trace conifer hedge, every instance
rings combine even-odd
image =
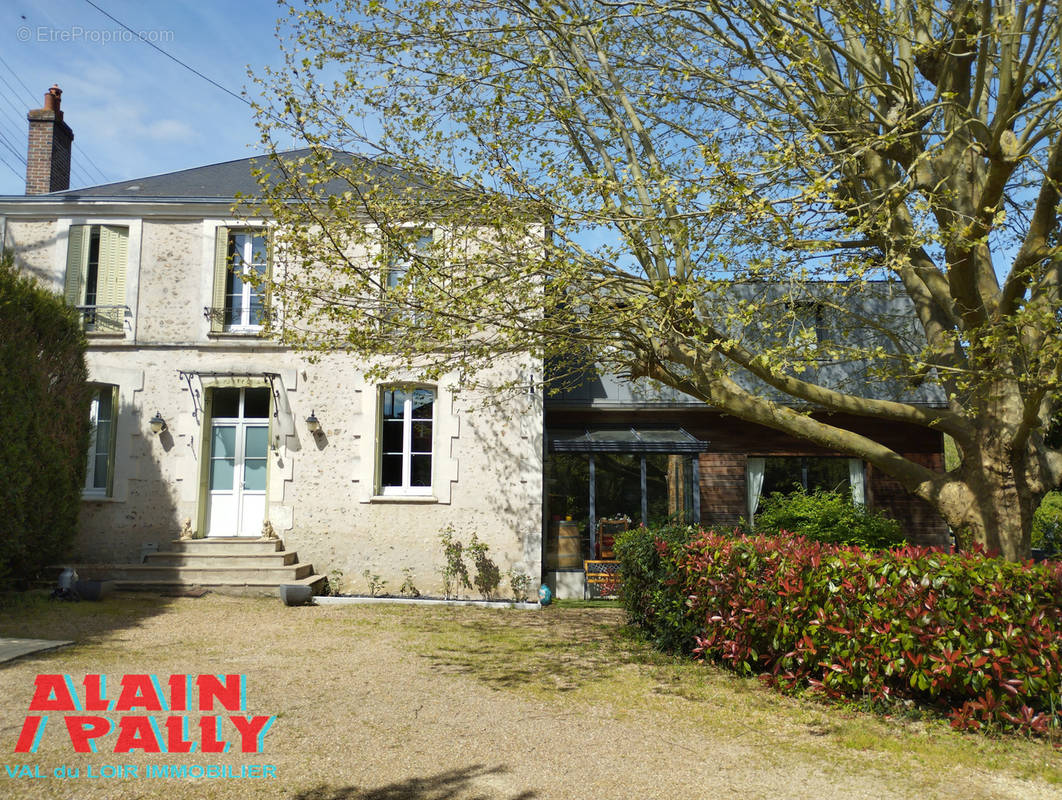
[[[86,465],[86,456],[90,427],[87,412],[90,396],[85,359],[86,342],[75,310],[65,305],[61,297],[42,288],[36,281],[18,273],[8,252],[0,256],[0,586],[24,585],[44,567],[62,557],[75,534]]]

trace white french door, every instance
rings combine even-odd
[[[213,390],[210,430],[210,449],[207,486],[207,516],[206,535],[210,537],[259,537],[265,518],[269,431],[268,417],[269,389],[233,389]]]

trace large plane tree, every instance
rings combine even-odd
[[[587,360],[631,377],[656,379],[731,414],[866,460],[933,505],[957,532],[1013,560],[1028,555],[1032,511],[1062,475],[1062,452],[1044,442],[1045,426],[1060,405],[1060,232],[1062,49],[1058,2],[711,0],[706,2],[311,0],[289,8],[280,25],[287,64],[263,74],[262,138],[282,150],[295,138],[311,150],[269,168],[263,198],[278,224],[277,254],[290,268],[274,275],[286,338],[312,348],[353,347],[381,371],[398,366],[475,375],[503,354],[531,353],[575,374]],[[935,472],[873,439],[830,422],[848,414],[945,432],[956,442],[961,464],[948,473]],[[903,298],[904,314],[869,313],[859,298],[877,292]],[[834,333],[816,336],[825,319]]]

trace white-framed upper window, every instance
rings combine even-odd
[[[268,312],[267,287],[270,271],[268,231],[263,228],[236,228],[220,227],[217,231],[212,304],[208,311],[212,332],[256,333],[262,330]]]
[[[422,258],[429,254],[434,240],[433,230],[417,229],[410,229],[402,232],[400,242],[395,242],[389,245],[383,279],[385,297],[391,309],[385,315],[393,319],[401,313],[400,309],[410,309],[402,315],[413,322],[417,322],[418,316],[415,306],[415,276],[410,274],[411,267],[418,258]]]
[[[379,489],[381,495],[432,495],[435,389],[425,387],[383,387],[380,394]]]
[[[264,323],[265,303],[265,290],[260,281],[265,280],[268,261],[268,248],[266,234],[262,231],[229,231],[228,258],[230,268],[227,275],[225,308],[226,326],[229,330],[259,330]],[[251,278],[256,278],[259,282],[257,286]]]
[[[83,494],[87,496],[110,496],[112,492],[114,465],[115,435],[117,411],[117,386],[109,385],[99,385],[94,389],[89,408],[91,427],[86,476]]]

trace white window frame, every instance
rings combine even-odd
[[[379,422],[378,427],[377,467],[378,473],[377,484],[379,496],[414,497],[433,496],[436,461],[436,444],[438,392],[435,386],[415,385],[389,385],[380,387],[378,401]],[[383,433],[385,422],[383,411],[385,392],[402,391],[408,394],[403,403],[402,472],[402,485],[384,485],[383,480]],[[412,448],[413,406],[413,392],[418,391],[430,391],[433,397],[431,424],[431,450],[428,454],[431,459],[431,469],[429,486],[411,486],[412,455],[426,455],[420,451],[414,452]]]
[[[402,238],[409,237],[403,249],[393,242],[388,245],[388,253],[381,284],[382,292],[386,298],[394,297],[399,287],[407,278],[411,265],[418,254],[429,252],[436,240],[435,228],[425,227],[413,227],[401,231]],[[405,288],[405,295],[407,299],[412,296],[416,287],[415,279],[410,279]],[[411,311],[406,319],[415,324],[419,321],[420,315],[417,311]],[[393,308],[386,312],[385,316],[392,320],[398,317],[401,312]]]
[[[241,277],[250,273],[257,264],[253,261],[254,241],[257,238],[264,240],[266,254],[265,261],[261,263],[263,279],[269,280],[269,246],[268,231],[264,228],[230,228],[227,232],[228,239],[234,243],[234,237],[247,236],[248,238],[244,245],[244,252],[240,254],[241,270],[238,276],[233,268],[235,264],[230,265],[230,274],[241,281],[241,298],[240,321],[232,324],[227,322],[231,309],[230,300],[232,296],[228,291],[228,273],[226,277],[223,312],[226,322],[223,328],[225,332],[240,333],[257,333],[263,329],[262,323],[251,323],[251,299],[257,289]],[[262,297],[261,314],[268,313],[264,289],[261,288]]]
[[[111,497],[115,459],[116,433],[118,410],[118,397],[117,386],[110,384],[93,384],[94,389],[89,411],[91,426],[85,482],[81,494],[86,497]],[[111,407],[110,430],[104,453],[107,457],[107,470],[102,487],[96,486],[96,463],[99,452],[98,424],[99,420],[99,398],[104,391],[111,395]]]

